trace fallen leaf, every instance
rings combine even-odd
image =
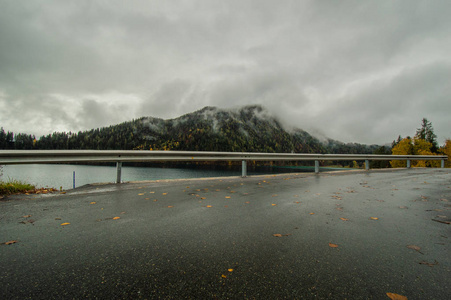
[[[124,211],[119,214],[125,214],[127,212]]]
[[[168,208],[173,208],[173,206],[168,206]]]
[[[227,276],[223,274],[220,276],[223,278],[227,278]]]
[[[144,195],[144,193],[140,193],[137,195],[142,196]]]
[[[233,272],[235,270],[231,269],[228,269],[229,272]]]
[[[152,191],[148,193],[153,194],[156,192]]]
[[[339,218],[344,221],[349,221],[349,219],[345,218]]]
[[[213,207],[210,205],[205,206],[208,208],[209,208]]]
[[[62,220],[60,219],[62,218],[59,217],[55,218],[55,220]]]
[[[336,248],[340,247],[336,244],[330,243],[329,243],[329,247]]]
[[[71,224],[67,222],[66,223],[62,223],[61,226],[65,226]]]
[[[414,245],[407,245],[407,248],[414,250],[420,253],[420,254],[424,254],[420,251],[422,249],[418,246]]]
[[[435,259],[434,262],[435,263],[431,263],[424,261],[419,262],[419,264],[426,265],[430,267],[432,267],[439,264],[438,263]]]
[[[312,212],[308,214],[313,215],[315,214]]]
[[[119,217],[113,217],[113,220],[117,220],[121,218]]]
[[[378,218],[376,217],[370,217],[371,220],[378,220]]]
[[[206,199],[206,197],[202,197],[199,199],[204,200]]]
[[[449,224],[447,225],[451,224],[451,222],[447,221],[438,220],[434,219],[430,219],[436,222],[437,222],[445,224]]]
[[[271,204],[272,206],[276,206],[278,204]]]
[[[96,202],[90,202],[90,204],[96,204]]]
[[[13,244],[19,242],[16,240],[10,240],[12,241],[8,241],[3,244],[8,245]]]
[[[21,216],[24,218],[28,218],[32,216],[30,215]]]
[[[282,237],[282,234],[273,234],[274,237]]]
[[[395,300],[407,300],[408,298],[404,296],[398,294],[392,293],[386,293],[386,294],[390,299]]]
[[[162,195],[167,195],[167,193],[162,193]]]
[[[232,197],[228,196],[225,196],[226,199],[230,199]]]

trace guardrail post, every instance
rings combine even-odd
[[[117,176],[116,183],[121,183],[121,174],[122,162],[117,162],[116,166],[117,172]]]
[[[411,162],[408,158],[407,163],[407,168],[410,168],[411,166]]]
[[[247,175],[247,165],[245,160],[243,160],[242,163],[242,177],[246,177]]]
[[[370,169],[369,160],[365,160],[365,169],[368,171]]]
[[[441,161],[441,168],[445,168],[445,161],[443,158]]]
[[[315,160],[315,173],[319,173],[319,161],[317,160]]]

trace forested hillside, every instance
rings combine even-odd
[[[329,139],[325,144],[302,129],[286,130],[277,119],[261,106],[247,106],[233,110],[224,110],[213,107],[206,107],[200,110],[174,119],[166,120],[150,117],[144,117],[112,126],[73,133],[69,132],[57,132],[38,138],[28,134],[7,132],[2,128],[0,132],[0,149],[61,149],[130,150],[134,149],[145,150],[178,150],[211,151],[303,153],[372,153],[378,147],[358,144],[346,144]]]

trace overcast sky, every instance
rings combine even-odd
[[[451,134],[451,1],[382,0],[368,1],[239,0],[171,1],[81,1],[34,1],[0,0],[0,126],[7,130],[42,135],[57,131],[77,131],[116,124],[143,116],[171,118],[209,106],[228,108],[251,104],[261,104],[286,123],[316,134],[348,142],[388,144],[399,136],[414,135],[424,116],[431,121],[441,145]]]

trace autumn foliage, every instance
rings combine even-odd
[[[404,138],[392,148],[392,154],[395,155],[438,155],[434,153],[432,151],[433,144],[423,139],[417,138]],[[417,161],[415,160],[411,162],[411,167],[440,167],[440,161]],[[406,161],[393,160],[390,163],[393,168],[406,167],[407,165]]]

